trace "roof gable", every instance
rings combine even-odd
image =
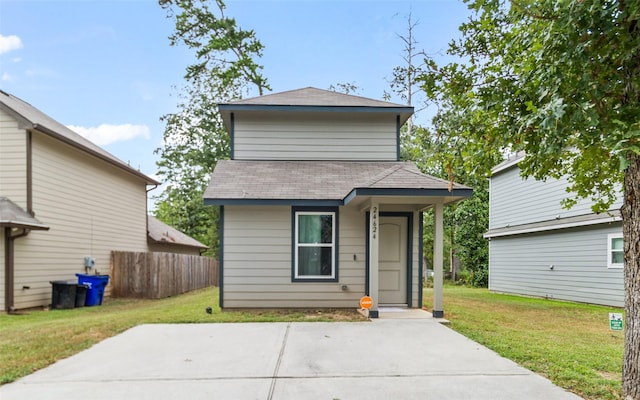
[[[147,184],[157,184],[161,183],[144,174],[87,139],[76,133],[23,100],[1,90],[0,91],[0,107],[14,117],[19,122],[21,129],[34,129],[44,133],[103,160],[145,180]]]

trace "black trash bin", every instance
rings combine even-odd
[[[76,298],[78,283],[74,281],[52,281],[52,300],[51,307],[54,309],[73,309],[76,304]]]
[[[85,306],[88,288],[87,285],[83,284],[77,284],[75,302],[75,307],[83,307]]]

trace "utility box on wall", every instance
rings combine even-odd
[[[86,256],[85,258],[84,256],[84,264],[85,268],[92,268],[95,266],[95,262],[94,258],[90,256]]]

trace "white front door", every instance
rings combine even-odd
[[[407,305],[407,241],[408,221],[408,217],[384,216],[380,217],[379,266],[379,303],[382,305]]]

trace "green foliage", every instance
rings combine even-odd
[[[169,37],[171,46],[183,44],[195,51],[197,62],[187,68],[185,77],[187,81],[199,80],[203,76],[215,76],[221,87],[230,87],[236,89],[239,84],[249,83],[254,85],[262,96],[264,88],[268,88],[267,80],[260,73],[263,67],[255,62],[254,58],[261,57],[264,46],[258,41],[253,30],[245,31],[237,26],[235,19],[227,17],[224,12],[226,7],[222,0],[215,0],[216,10],[212,11],[209,7],[210,1],[202,0],[159,0],[159,4],[167,13],[167,17],[175,20],[175,32]]]
[[[166,124],[163,146],[155,151],[161,158],[158,163],[159,173],[167,185],[164,191],[158,198],[156,217],[209,246],[208,255],[217,256],[218,237],[217,232],[218,209],[204,206],[202,197],[210,176],[218,160],[229,158],[230,146],[228,134],[217,110],[217,103],[237,100],[253,86],[261,95],[268,86],[266,80],[260,73],[262,67],[253,60],[262,56],[263,45],[256,39],[254,30],[246,31],[237,26],[235,19],[224,16],[225,4],[219,0],[215,2],[216,10],[210,10],[208,1],[180,0],[159,0],[160,5],[175,22],[175,32],[169,37],[171,45],[184,45],[195,52],[196,63],[186,68],[186,82],[180,94],[177,112],[165,115],[160,119]]]
[[[444,247],[445,267],[450,264],[449,256],[452,246],[456,257],[460,260],[461,272],[460,276],[466,285],[480,287],[486,287],[488,282],[488,241],[482,236],[488,229],[488,215],[489,211],[487,178],[491,167],[497,164],[502,156],[497,152],[486,153],[487,160],[481,165],[475,165],[467,170],[465,165],[459,165],[449,166],[445,157],[448,151],[460,151],[464,153],[464,149],[451,149],[447,148],[451,143],[436,135],[426,128],[417,126],[415,130],[415,144],[407,150],[422,171],[436,177],[452,180],[473,187],[474,193],[471,198],[445,208],[444,220],[445,236]],[[425,213],[424,241],[425,259],[432,260],[433,244],[433,225],[431,212]]]
[[[620,196],[620,187],[624,187],[622,214],[625,249],[625,302],[628,321],[637,321],[640,315],[638,296],[640,263],[638,193],[640,182],[640,2],[636,0],[517,0],[467,0],[474,16],[460,26],[461,38],[449,44],[448,54],[460,61],[441,66],[428,59],[429,71],[420,77],[425,91],[440,107],[434,123],[447,148],[452,149],[444,154],[451,172],[459,164],[467,171],[475,165],[484,168],[487,153],[524,151],[527,155],[519,165],[524,176],[539,179],[567,177],[569,184],[563,206],[570,207],[580,199],[591,199],[594,212],[606,212]],[[636,324],[628,324],[624,361],[623,397],[640,399],[640,370],[638,366],[640,330]]]
[[[537,1],[527,0],[509,3],[503,0],[467,1],[476,14],[460,27],[462,38],[450,43],[448,53],[461,60],[441,67],[429,59],[429,71],[420,77],[428,95],[439,103],[440,111],[434,121],[438,132],[453,151],[446,154],[448,165],[464,165],[466,169],[485,162],[487,152],[524,150],[528,156],[520,165],[523,175],[540,179],[567,175],[570,183],[569,189],[578,198],[592,198],[596,203],[594,211],[606,211],[617,197],[629,151],[640,155],[640,108],[639,91],[640,71],[637,23],[640,13],[638,2],[598,1]],[[575,204],[576,198],[567,198],[565,206]]]
[[[486,287],[488,284],[488,260],[489,262],[488,241],[482,236],[488,229],[489,206],[488,189],[486,185],[483,187],[477,187],[472,197],[456,205],[453,211],[454,240],[457,249],[456,254],[459,257],[462,268],[470,272],[469,280],[465,283],[475,287]]]

